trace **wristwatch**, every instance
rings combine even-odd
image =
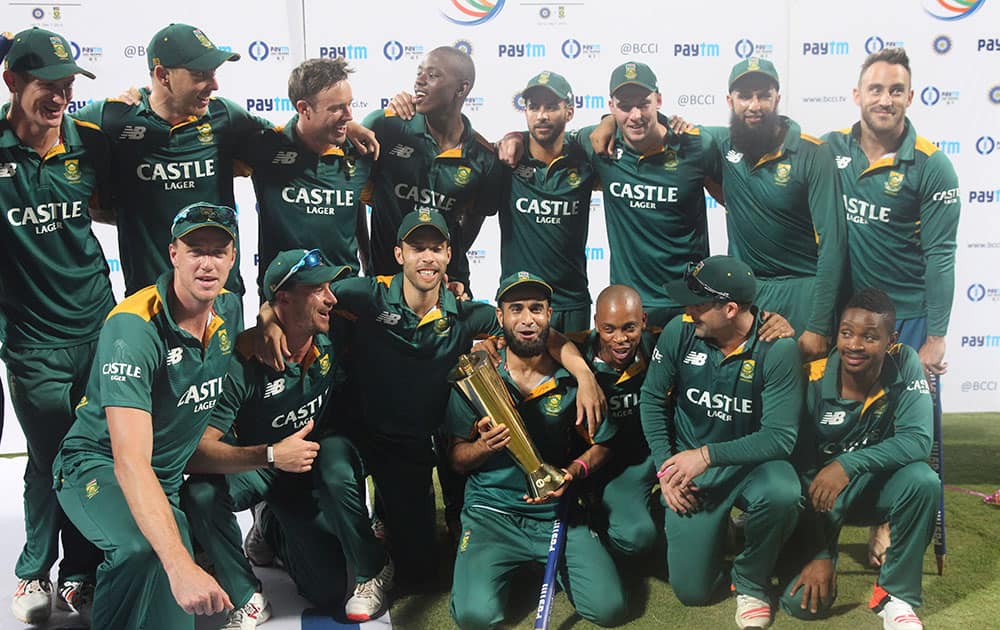
[[[268,444],[266,448],[266,459],[269,469],[275,469],[274,448],[272,444]]]

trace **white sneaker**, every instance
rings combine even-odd
[[[93,583],[86,581],[69,580],[60,583],[57,593],[56,602],[56,608],[76,612],[86,623],[90,623],[94,597],[95,587]]]
[[[32,625],[46,621],[51,616],[52,592],[52,585],[49,579],[39,579],[27,580],[21,579],[12,599],[11,612],[20,622]]]
[[[877,613],[883,620],[883,626],[884,630],[921,630],[923,626],[922,622],[908,603],[889,595],[882,606],[882,610]]]
[[[772,611],[769,603],[749,595],[741,594],[736,594],[737,607],[735,617],[736,624],[741,629],[758,629],[762,630],[768,628],[772,622]]]
[[[366,621],[381,615],[383,610],[387,592],[392,588],[394,576],[394,566],[390,558],[377,576],[365,582],[357,584],[353,594],[346,604],[346,617],[352,621]]]
[[[226,623],[220,630],[252,630],[269,619],[271,615],[271,608],[269,602],[261,592],[255,592],[244,606],[231,612]]]
[[[247,556],[251,563],[256,566],[270,566],[274,564],[275,558],[275,552],[265,538],[260,526],[261,520],[261,514],[266,505],[264,502],[260,502],[252,507],[253,523],[244,540],[244,549]]]

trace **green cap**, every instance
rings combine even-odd
[[[54,32],[35,27],[20,32],[15,35],[10,49],[6,57],[6,69],[15,72],[24,72],[43,80],[59,80],[75,74],[81,74],[91,79],[95,78],[94,74],[82,68],[75,63],[71,45],[64,37]]]
[[[538,276],[526,271],[518,271],[502,279],[496,295],[497,304],[503,301],[503,296],[509,291],[518,286],[529,285],[535,285],[543,291],[546,299],[551,298],[553,290],[551,286],[544,280]]]
[[[224,51],[217,48],[201,30],[191,25],[172,23],[155,34],[147,48],[147,62],[150,70],[159,65],[169,68],[182,68],[198,71],[214,70],[226,61],[235,61],[240,59],[240,54]]]
[[[752,303],[756,293],[756,280],[750,268],[743,262],[730,256],[718,255],[707,258],[696,264],[689,264],[683,279],[668,282],[664,287],[669,297],[684,306],[699,304],[711,301],[745,304]]]
[[[196,202],[185,207],[175,215],[171,230],[172,238],[176,240],[195,230],[207,227],[215,227],[220,228],[227,232],[232,239],[236,242],[237,222],[235,210],[229,207],[216,205],[205,202]]]
[[[729,91],[731,92],[735,83],[743,77],[752,74],[758,74],[766,76],[774,81],[776,89],[780,88],[779,78],[775,67],[771,61],[755,57],[750,57],[739,62],[733,67],[729,77]]]
[[[526,98],[529,91],[536,88],[545,89],[553,93],[560,99],[566,101],[572,106],[574,101],[572,90],[567,80],[562,76],[556,73],[548,71],[544,71],[530,79],[527,85],[522,92],[522,96]]]
[[[410,212],[404,216],[397,233],[397,242],[402,242],[415,230],[422,227],[432,227],[438,230],[443,236],[446,241],[450,241],[450,234],[448,226],[442,213],[423,209]]]
[[[657,80],[655,75],[648,65],[640,62],[630,61],[619,66],[612,72],[610,82],[610,94],[613,95],[617,90],[625,85],[638,85],[652,92],[658,92]]]
[[[278,290],[282,289],[286,290],[298,284],[315,285],[330,282],[351,273],[351,268],[346,265],[337,267],[332,265],[318,249],[311,250],[288,250],[278,253],[268,266],[265,272],[263,280],[263,296],[268,302],[273,301]]]

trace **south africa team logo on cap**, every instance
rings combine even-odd
[[[456,172],[455,177],[455,183],[460,186],[465,186],[469,181],[471,174],[471,168],[467,166],[459,166]]]
[[[193,32],[194,37],[198,40],[201,45],[207,48],[214,48],[214,46],[204,33],[199,29],[195,29]]]
[[[525,280],[529,279],[530,274],[526,271],[522,271],[518,272],[518,279],[521,280]]]
[[[431,216],[430,211],[426,210],[420,210],[418,215],[418,219],[422,222],[427,223],[431,221]]]
[[[69,60],[69,53],[66,49],[61,38],[57,37],[50,37],[50,41],[53,48],[53,52],[59,59],[64,60]]]
[[[555,394],[546,398],[543,404],[544,412],[548,415],[554,416],[559,415],[561,407],[561,402],[562,394]]]
[[[904,178],[904,174],[896,171],[891,171],[888,176],[884,189],[886,193],[895,194],[900,191]]]
[[[748,59],[747,71],[756,71],[760,69],[759,59],[755,57],[752,57]]]
[[[64,161],[64,176],[68,183],[76,183],[80,181],[81,175],[79,167],[79,159],[73,159]]]
[[[567,170],[567,178],[569,185],[573,188],[578,188],[581,182],[577,169],[572,168]]]
[[[204,144],[211,144],[214,140],[214,134],[210,123],[205,123],[196,127],[198,134],[198,141]]]
[[[625,67],[625,78],[628,80],[632,80],[636,79],[637,75],[637,71],[635,63],[627,63]]]
[[[537,81],[539,85],[544,85],[548,83],[550,78],[550,73],[546,71],[540,74]]]
[[[331,365],[331,360],[328,353],[323,355],[319,359],[319,363],[320,367],[321,375],[325,375],[329,372]]]
[[[786,185],[790,180],[791,163],[781,163],[777,165],[774,177],[775,184],[780,185]]]

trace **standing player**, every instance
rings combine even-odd
[[[130,296],[112,311],[102,329],[86,394],[76,410],[77,418],[64,440],[52,469],[60,505],[85,536],[105,552],[104,562],[98,567],[92,622],[94,628],[194,629],[192,614],[214,614],[233,607],[231,601],[215,580],[196,565],[191,554],[187,521],[179,507],[178,493],[185,469],[221,392],[235,337],[232,326],[241,311],[240,297],[222,288],[233,265],[236,216],[231,208],[196,203],[176,213],[168,255],[174,270],[164,273],[156,283]]]
[[[585,251],[588,233],[590,197],[597,178],[586,156],[577,143],[565,142],[565,127],[574,115],[574,97],[569,83],[560,74],[544,71],[531,79],[522,93],[528,130],[524,137],[527,146],[523,157],[512,170],[504,169],[504,190],[499,213],[500,233],[501,277],[506,277],[522,269],[549,279],[553,286],[551,327],[564,332],[587,330],[590,322],[590,299]]]
[[[6,320],[2,357],[8,369],[11,401],[27,441],[28,461],[24,477],[25,543],[14,571],[20,581],[11,604],[15,618],[28,624],[42,623],[50,616],[52,588],[49,572],[59,556],[59,539],[62,534],[63,558],[59,568],[57,605],[71,604],[86,618],[91,604],[94,571],[101,555],[64,516],[51,485],[52,466],[60,441],[74,421],[73,409],[83,395],[102,321],[114,305],[104,254],[91,229],[88,203],[107,176],[108,142],[90,126],[64,117],[77,73],[94,79],[94,75],[74,64],[70,43],[59,34],[36,28],[16,34],[2,76],[13,97],[0,110],[0,262],[0,321]]]
[[[918,135],[905,113],[913,98],[909,60],[904,49],[890,47],[869,56],[864,63],[853,95],[862,119],[850,128],[828,134],[824,137],[835,153],[847,225],[851,285],[855,291],[867,286],[884,289],[896,307],[899,341],[916,349],[933,390],[935,447],[940,462],[941,404],[938,377],[946,372],[945,342],[953,296],[956,235],[960,212],[960,199],[957,176],[947,156],[932,143]],[[876,566],[889,541],[884,537],[874,542]],[[944,549],[938,549],[939,563]]]
[[[519,566],[534,562],[544,562],[549,552],[557,502],[580,480],[599,468],[608,456],[607,441],[614,436],[614,425],[605,421],[590,446],[574,431],[573,410],[576,388],[572,377],[554,361],[546,346],[549,329],[551,287],[537,276],[521,271],[502,280],[497,295],[496,317],[502,326],[506,347],[501,352],[500,373],[529,434],[543,460],[564,468],[567,482],[556,491],[538,500],[525,497],[525,475],[504,448],[511,440],[507,426],[479,417],[456,391],[448,404],[447,428],[451,436],[450,456],[456,470],[469,474],[462,517],[463,532],[455,564],[450,609],[453,618],[461,629],[491,628],[502,622],[512,572]],[[580,616],[603,627],[620,623],[627,610],[625,594],[611,556],[586,524],[586,517],[581,514],[567,521],[565,553],[559,579]]]
[[[667,560],[673,591],[684,605],[705,605],[720,588],[731,582],[737,597],[736,624],[741,628],[763,628],[771,625],[770,580],[780,548],[794,529],[800,507],[800,487],[794,470],[787,459],[795,443],[802,398],[802,376],[798,350],[791,338],[762,343],[755,333],[761,322],[752,301],[757,289],[754,277],[747,264],[729,256],[713,256],[692,267],[684,278],[667,285],[671,297],[686,306],[686,316],[675,318],[663,331],[655,349],[640,396],[642,427],[659,470],[660,486],[666,507]],[[721,571],[726,526],[733,505],[746,512],[746,545],[734,560],[730,577]]]
[[[837,539],[844,521],[874,523],[889,520],[893,543],[887,550],[869,606],[883,618],[886,630],[916,630],[923,627],[912,608],[920,605],[924,552],[931,539],[941,490],[938,478],[926,462],[932,443],[932,406],[928,384],[916,351],[896,341],[894,305],[880,289],[864,289],[848,301],[839,325],[836,349],[826,358],[808,363],[809,383],[804,420],[796,456],[811,509],[804,513],[799,530],[804,537],[795,548],[803,554],[802,571],[786,590],[781,606],[791,615],[809,620],[826,614],[836,598]]]

